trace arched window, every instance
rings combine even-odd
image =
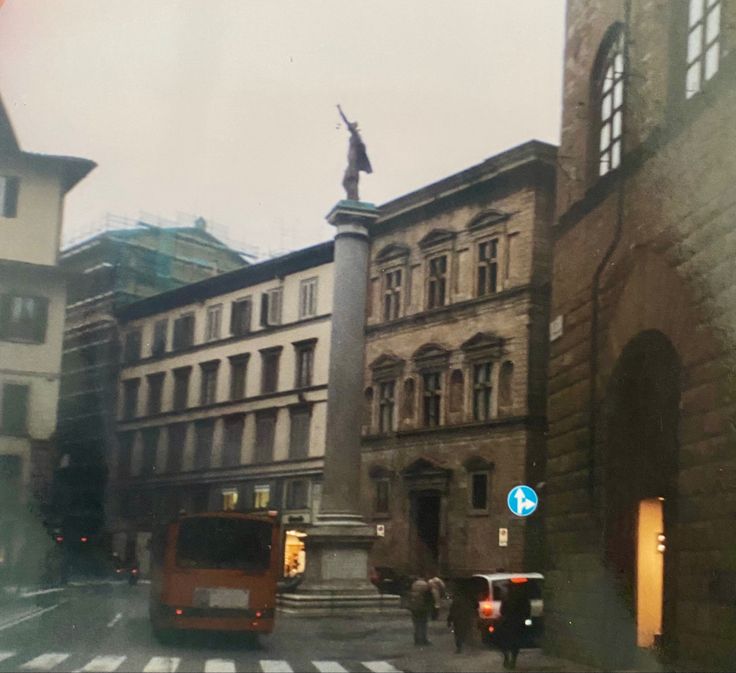
[[[624,90],[624,32],[621,24],[615,24],[609,30],[601,45],[594,70],[593,85],[593,109],[596,121],[597,136],[596,141],[597,175],[602,176],[620,166],[622,147]]]
[[[514,366],[512,362],[507,361],[503,363],[500,371],[499,380],[498,403],[499,413],[508,413],[511,409],[513,405],[513,376]]]
[[[718,72],[720,61],[721,22],[721,0],[689,0],[688,10],[687,33],[687,69],[685,79],[685,98],[690,98],[701,90],[705,82],[709,80]]]
[[[450,383],[449,410],[453,413],[462,412],[464,399],[464,378],[463,373],[460,369],[456,369],[451,372]]]

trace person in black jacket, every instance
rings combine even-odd
[[[501,618],[496,636],[496,640],[504,655],[504,668],[511,669],[515,668],[518,655],[526,626],[526,620],[530,618],[531,612],[531,603],[529,597],[527,582],[516,583],[509,581],[504,588],[501,604]]]
[[[472,594],[472,588],[467,580],[460,579],[455,581],[452,601],[447,619],[447,625],[453,629],[456,649],[454,650],[457,654],[461,653],[463,644],[467,639],[471,632],[474,625],[477,621],[477,601]]]

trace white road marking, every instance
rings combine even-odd
[[[233,660],[217,659],[208,659],[205,663],[205,673],[235,673],[235,665]]]
[[[347,669],[346,669],[337,662],[331,661],[312,661],[312,663],[319,672],[320,673],[347,673]]]
[[[116,624],[122,619],[122,613],[117,613],[115,616],[107,625],[108,628],[111,628]]]
[[[30,592],[25,592],[20,594],[20,597],[25,598],[34,597],[34,596],[50,594],[51,593],[57,593],[65,591],[63,588],[48,588],[50,589],[38,590]]]
[[[143,669],[143,673],[175,673],[177,670],[181,659],[177,657],[161,657],[157,656],[150,659],[148,663]]]
[[[56,604],[46,608],[31,611],[18,618],[0,625],[0,631],[13,627],[28,620],[38,617],[56,608],[60,605]]]
[[[16,653],[14,651],[8,652],[10,651],[0,651],[0,662],[15,656]]]
[[[98,656],[93,659],[85,666],[80,671],[90,671],[100,673],[111,673],[119,668],[125,660],[127,656],[114,656],[105,655],[101,656]]]
[[[361,662],[363,666],[364,666],[373,673],[402,673],[388,662],[384,661],[368,661],[366,662]]]
[[[293,673],[293,670],[287,661],[279,660],[261,660],[260,662],[261,670],[265,673]]]
[[[65,660],[70,656],[68,653],[45,653],[27,662],[20,666],[21,669],[25,669],[37,671],[48,671],[50,670]]]

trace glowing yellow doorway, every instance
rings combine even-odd
[[[656,638],[662,634],[663,589],[664,554],[666,550],[666,541],[664,533],[663,498],[640,500],[638,516],[637,545],[637,643],[638,647],[651,647],[655,645]]]

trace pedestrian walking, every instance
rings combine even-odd
[[[427,577],[423,576],[416,579],[412,584],[409,591],[408,605],[412,618],[414,629],[414,645],[426,645],[430,644],[427,635],[428,620],[434,605],[431,589]]]
[[[443,599],[446,597],[446,588],[444,582],[437,575],[428,580],[433,600],[433,606],[431,614],[432,621],[438,620]]]
[[[447,624],[453,631],[455,643],[455,650],[457,654],[461,653],[463,644],[467,641],[477,620],[477,600],[472,594],[472,588],[468,580],[461,579],[454,581],[454,592],[447,619]]]
[[[515,668],[518,655],[522,642],[527,620],[531,614],[531,604],[526,583],[518,583],[508,582],[503,589],[500,612],[501,618],[496,634],[496,640],[504,656],[504,668],[511,669]]]

